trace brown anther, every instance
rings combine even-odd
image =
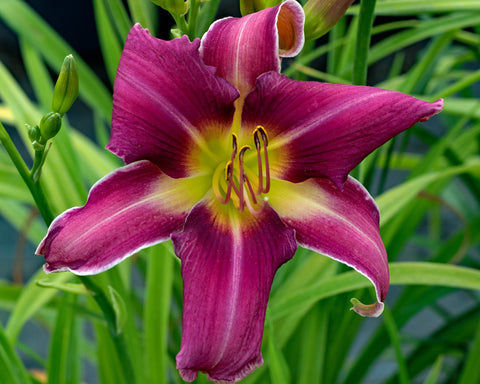
[[[257,191],[257,194],[266,193],[270,190],[270,178],[268,156],[267,150],[268,142],[268,137],[266,131],[263,127],[259,125],[254,131],[254,140],[257,151],[257,156],[259,180]],[[264,159],[265,165],[265,173],[266,171],[265,180],[265,188],[263,185],[263,174],[261,154],[261,145],[259,136],[261,136],[263,144]]]
[[[227,182],[231,180],[233,173],[233,164],[232,160],[231,160],[227,162],[225,166],[225,179]]]

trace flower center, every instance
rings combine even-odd
[[[216,169],[213,176],[212,184],[215,195],[222,204],[226,204],[231,200],[238,211],[243,212],[245,207],[253,214],[259,214],[261,211],[261,202],[257,197],[265,193],[268,193],[270,189],[270,173],[267,149],[268,143],[268,139],[266,131],[262,126],[257,126],[253,133],[254,142],[257,154],[256,158],[257,168],[257,173],[252,172],[245,162],[245,153],[252,148],[247,145],[242,146],[238,152],[238,142],[236,134],[232,133],[232,153],[229,161],[225,164],[221,163]]]

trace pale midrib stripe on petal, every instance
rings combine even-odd
[[[383,254],[383,249],[380,249],[375,241],[368,236],[363,236],[363,233],[360,228],[350,221],[346,220],[346,219],[330,209],[326,206],[304,195],[300,197],[303,201],[307,201],[310,206],[314,206],[319,212],[324,212],[331,217],[338,219],[344,223],[354,231],[359,234],[364,238],[368,239],[368,242],[372,244],[379,254]],[[377,286],[376,282],[369,276],[365,275],[364,271],[359,270],[358,268],[347,261],[341,260],[327,252],[323,255],[347,265],[363,275],[368,278],[375,287]],[[305,248],[310,249],[317,251],[316,249],[310,248],[306,245],[301,245]],[[378,302],[382,300],[378,296],[379,292],[377,292],[377,298]],[[384,266],[388,270],[388,260]],[[356,183],[359,183],[354,179]]]
[[[136,88],[147,94],[151,99],[161,103],[164,109],[173,117],[178,121],[179,125],[183,126],[188,134],[197,145],[201,148],[203,152],[209,155],[213,160],[217,160],[217,156],[211,151],[207,144],[202,135],[194,125],[192,125],[190,121],[183,117],[183,116],[178,110],[168,99],[161,95],[151,92],[149,87],[146,88],[138,86],[138,82],[134,76],[130,76],[123,74],[124,78],[129,82],[131,86]],[[158,98],[159,95],[161,99]]]
[[[67,246],[65,248],[65,254],[80,241],[87,236],[93,231],[106,223],[110,222],[114,218],[138,206],[150,202],[148,201],[160,200],[159,195],[153,195],[129,205],[126,207],[118,211],[104,220],[99,222],[80,235]]]
[[[238,43],[236,47],[235,58],[235,72],[234,77],[235,81],[234,84],[241,84],[240,73],[240,52],[241,46],[240,48],[241,43]],[[245,30],[248,23],[243,23],[241,28],[239,34],[237,41],[240,42],[243,41],[242,38]]]
[[[308,125],[301,127],[301,129],[297,129],[293,132],[290,131],[284,134],[279,135],[272,139],[269,145],[269,149],[273,150],[288,144],[289,141],[293,141],[304,135],[308,133],[313,129],[320,125],[325,121],[329,119],[336,114],[340,114],[346,110],[352,107],[352,105],[361,103],[370,99],[383,96],[385,94],[392,93],[388,91],[383,92],[378,92],[374,94],[369,94],[363,97],[356,98],[352,99],[352,102],[345,103],[338,107],[322,115],[319,119],[312,121],[312,123]]]
[[[329,208],[328,206],[309,197],[309,192],[307,189],[305,193],[299,194],[297,199],[302,203],[298,204],[292,200],[288,206],[290,207],[294,207],[301,204],[305,204],[305,206],[314,207],[318,213],[324,213],[329,216],[344,223],[347,227],[351,228],[356,233],[360,234],[362,238],[367,238],[368,240],[380,254],[384,251],[378,247],[375,241],[368,236],[364,236],[362,230],[358,226],[353,223]],[[354,178],[350,177],[350,180],[363,189],[365,188]],[[280,213],[280,217],[288,218],[290,216],[295,217],[295,215],[291,215]],[[276,209],[275,204],[271,207],[278,212],[282,212],[282,209]],[[348,265],[355,269],[355,267],[345,262]],[[327,255],[333,259],[338,260],[334,257]],[[287,183],[289,182],[281,181],[283,183]],[[374,202],[373,198],[369,199]],[[299,218],[298,221],[302,221]]]
[[[236,316],[240,286],[238,283],[241,279],[242,272],[241,263],[243,251],[243,240],[241,232],[241,225],[238,219],[234,217],[231,217],[231,227],[233,235],[233,243],[235,246],[233,250],[232,276],[231,293],[230,297],[229,316],[227,321],[226,332],[227,337],[223,341],[217,361],[212,365],[212,369],[219,363],[220,363],[230,342],[231,334],[234,324],[234,320]]]

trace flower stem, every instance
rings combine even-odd
[[[3,125],[0,122],[0,141],[6,150],[17,170],[27,186],[39,210],[42,217],[48,226],[53,220],[53,215],[38,182],[34,182],[32,178],[29,170]]]
[[[367,81],[367,67],[368,54],[371,38],[372,25],[373,23],[376,0],[362,0],[360,5],[358,30],[354,54],[354,62],[352,78],[352,83],[355,85],[366,85]]]
[[[114,309],[105,294],[103,289],[93,282],[92,278],[85,276],[77,276],[88,289],[94,293],[93,297],[99,306],[108,325],[112,339],[116,347],[119,358],[122,363],[123,373],[127,383],[135,383],[135,378],[133,369],[127,350],[125,337],[122,333],[117,334],[115,327],[116,322]],[[33,175],[26,165],[8,133],[0,122],[0,142],[6,150],[13,163],[29,190],[35,202],[46,225],[50,225],[54,217],[52,213],[39,183],[33,180]],[[43,151],[37,153],[34,163],[40,161],[43,156]]]
[[[196,36],[196,31],[198,14],[200,3],[198,0],[191,0],[190,3],[190,11],[188,15],[188,35],[191,40],[193,40]]]
[[[180,31],[182,35],[187,34],[188,36],[188,26],[185,20],[185,16],[184,15],[180,16],[172,12],[170,13],[174,19],[175,23],[177,27]]]

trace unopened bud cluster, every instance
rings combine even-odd
[[[77,69],[75,61],[72,55],[68,55],[64,60],[54,90],[52,100],[52,110],[44,115],[41,119],[40,124],[33,127],[28,127],[28,136],[31,141],[35,151],[43,151],[47,140],[51,139],[59,132],[62,122],[62,116],[69,110],[79,94],[79,82]]]

